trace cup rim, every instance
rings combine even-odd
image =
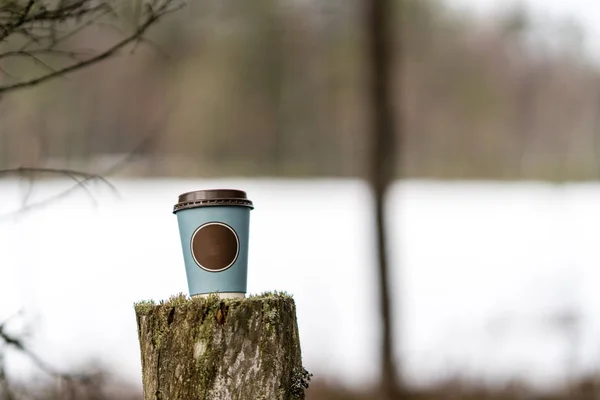
[[[213,189],[203,189],[192,191],[187,192],[180,194],[178,199],[178,203],[200,200],[225,199],[247,199],[247,195],[245,191],[239,189],[225,188],[217,188]]]
[[[253,202],[247,198],[247,195],[245,191],[237,189],[205,189],[201,190],[191,191],[179,195],[178,202],[173,209],[173,213],[175,213],[182,210],[210,206],[241,206],[253,209]]]

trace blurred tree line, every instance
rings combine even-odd
[[[251,2],[194,0],[183,11],[150,32],[151,45],[33,89],[21,91],[0,100],[0,168],[44,166],[86,169],[109,166],[129,154],[129,161],[122,173],[139,176],[217,176],[221,175],[274,176],[364,176],[366,168],[368,141],[364,48],[365,38],[359,0],[258,0]],[[528,179],[596,179],[600,174],[600,68],[584,50],[582,31],[570,21],[537,22],[525,9],[513,9],[487,21],[452,9],[440,0],[405,0],[406,10],[396,17],[398,56],[395,97],[397,110],[403,109],[402,165],[398,166],[404,176],[423,178]],[[95,27],[68,44],[74,49],[97,49],[122,34],[137,11],[132,7],[118,25]],[[33,63],[29,60],[0,61],[0,82],[62,65],[60,59],[49,57]]]

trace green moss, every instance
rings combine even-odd
[[[270,292],[264,292],[260,294],[252,295],[249,296],[245,299],[250,300],[254,300],[275,299],[293,299],[293,296],[284,291],[274,291]]]
[[[169,392],[171,398],[209,398],[222,389],[222,385],[233,385],[226,378],[239,374],[240,362],[251,363],[244,367],[254,371],[257,380],[243,388],[243,398],[259,398],[267,386],[272,388],[270,399],[296,399],[292,392],[299,394],[304,382],[296,372],[301,366],[300,349],[298,343],[294,300],[285,292],[268,292],[241,299],[222,299],[215,295],[207,297],[189,297],[179,294],[157,304],[153,302],[139,302],[135,306],[140,324],[140,314],[149,316],[142,321],[150,335],[152,346],[147,349],[158,357],[146,365],[161,365],[161,371],[180,371],[175,374],[186,378],[171,388],[177,392]],[[273,388],[272,376],[277,376],[278,386]]]
[[[146,315],[150,313],[156,306],[155,302],[151,300],[144,300],[146,301],[141,301],[134,304],[134,308],[137,314],[144,315]]]
[[[186,303],[189,299],[185,294],[181,293],[178,294],[170,297],[166,303],[166,305],[171,306],[176,306],[181,305]]]
[[[277,309],[273,309],[265,312],[265,317],[267,325],[267,328],[274,326],[278,323],[279,317],[279,313]]]

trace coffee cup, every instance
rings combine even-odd
[[[244,298],[247,289],[249,227],[250,212],[254,207],[252,202],[248,199],[245,191],[233,189],[200,190],[181,194],[173,210],[177,218],[189,292],[190,296],[205,296],[216,294],[223,298]]]

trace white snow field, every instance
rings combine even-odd
[[[17,181],[0,181],[0,321],[23,308],[31,333],[27,341],[45,360],[63,369],[75,368],[89,358],[100,359],[127,380],[141,385],[140,362],[133,303],[142,299],[162,299],[187,290],[176,220],[171,210],[179,193],[204,188],[240,188],[246,190],[256,206],[251,215],[249,293],[284,289],[296,298],[303,355],[306,367],[316,375],[355,385],[372,384],[377,376],[379,314],[377,298],[370,194],[365,184],[356,180],[266,180],[225,179],[221,180],[115,180],[118,196],[100,183],[43,207],[14,215],[27,189]],[[538,183],[452,183],[409,181],[394,186],[389,199],[395,314],[405,370],[416,382],[425,382],[456,374],[494,380],[520,376],[541,385],[565,378],[569,368],[576,373],[600,364],[600,252],[600,185],[586,184],[562,186]],[[29,202],[41,201],[71,184],[67,181],[36,182]],[[9,371],[22,378],[37,371],[21,357],[11,352]],[[578,325],[559,324],[552,320],[571,312],[579,313]]]

